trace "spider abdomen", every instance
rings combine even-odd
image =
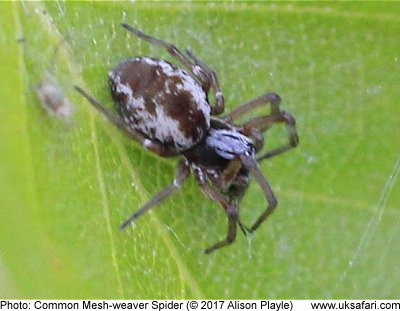
[[[120,62],[109,74],[109,80],[111,91],[118,113],[129,129],[139,132],[152,141],[156,141],[162,144],[168,149],[179,152],[189,149],[199,142],[210,127],[210,107],[206,94],[198,82],[185,71],[166,61],[145,57],[137,57]]]

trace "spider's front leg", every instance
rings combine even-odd
[[[267,208],[259,217],[249,230],[251,232],[255,231],[266,219],[270,216],[277,206],[277,200],[273,192],[269,183],[265,177],[261,172],[257,162],[253,157],[249,156],[242,156],[241,159],[243,164],[250,172],[260,186],[263,191],[267,201]]]
[[[238,219],[238,207],[235,205],[229,203],[227,197],[215,191],[207,182],[202,182],[204,183],[199,183],[201,189],[203,193],[211,199],[221,204],[225,211],[228,217],[228,229],[226,238],[216,243],[204,251],[205,254],[208,254],[216,250],[225,246],[229,245],[234,242],[236,238]]]
[[[244,115],[250,112],[256,108],[266,104],[270,104],[271,108],[271,114],[279,113],[280,109],[279,107],[281,100],[280,96],[275,93],[267,93],[259,97],[241,105],[232,110],[230,114],[223,119],[229,122],[233,122]]]
[[[281,154],[297,146],[299,142],[299,140],[296,128],[296,124],[295,120],[291,114],[285,111],[279,111],[279,113],[269,115],[260,117],[256,117],[250,120],[243,124],[243,129],[253,130],[255,129],[264,132],[265,131],[275,124],[283,123],[286,127],[286,130],[288,134],[289,142],[281,146],[271,150],[262,155],[257,157],[257,161],[261,161],[268,158]]]
[[[257,160],[260,161],[277,155],[285,152],[297,146],[299,142],[299,140],[296,128],[296,122],[293,116],[289,112],[283,111],[280,108],[281,97],[275,93],[267,93],[236,108],[224,119],[231,122],[250,112],[256,108],[266,104],[270,104],[271,108],[270,114],[259,117],[255,117],[242,124],[243,132],[251,136],[255,133],[259,132],[263,133],[275,124],[284,123],[289,137],[289,142],[282,146],[267,152],[263,155],[258,157]],[[256,141],[262,143],[261,139],[257,137]]]

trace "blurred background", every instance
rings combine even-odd
[[[400,4],[371,2],[243,3],[220,3],[58,2],[6,2],[0,4],[1,103],[0,146],[0,297],[5,298],[23,298],[162,299],[197,298],[254,299],[327,298],[382,299],[397,298],[400,285],[399,244],[400,222],[400,134],[399,76],[400,66]],[[262,171],[268,178],[279,200],[278,210],[249,239],[239,234],[235,243],[208,256],[202,254],[203,250],[225,236],[227,221],[222,209],[202,195],[193,178],[174,196],[137,221],[137,225],[122,232],[117,229],[122,221],[173,179],[176,160],[158,158],[124,136],[90,107],[72,88],[78,84],[109,107],[113,106],[107,83],[107,73],[123,59],[139,55],[146,55],[172,60],[167,53],[135,38],[119,26],[125,22],[159,38],[172,42],[182,49],[189,48],[202,60],[217,71],[226,101],[226,111],[268,91],[277,92],[283,98],[282,107],[292,113],[297,120],[300,142],[297,149],[262,163]],[[74,107],[74,114],[65,119],[50,116],[41,106],[34,89],[51,76]],[[265,199],[257,184],[253,182],[241,206],[241,215],[245,223],[251,224],[265,208]],[[276,126],[265,134],[267,149],[286,142],[285,129]]]

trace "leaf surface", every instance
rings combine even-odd
[[[270,298],[397,298],[400,285],[399,255],[400,206],[399,89],[400,51],[399,4],[349,3],[285,3],[267,4],[225,3],[163,4],[111,2],[55,2],[15,3],[0,3],[0,54],[5,61],[0,71],[1,89],[0,186],[0,296],[13,298],[159,298]],[[117,229],[121,222],[173,179],[176,160],[158,158],[123,136],[90,107],[72,88],[79,85],[112,109],[106,73],[123,59],[138,55],[149,55],[171,60],[167,53],[135,38],[119,26],[121,20],[183,48],[187,47],[218,72],[227,103],[227,110],[269,91],[276,91],[283,99],[283,107],[296,117],[300,138],[300,148],[261,164],[279,200],[279,207],[270,219],[249,239],[239,235],[235,244],[208,256],[201,254],[204,249],[226,235],[226,218],[220,206],[204,198],[192,178],[177,194],[137,221],[137,226],[121,232]],[[49,116],[41,107],[34,89],[50,73],[76,107],[73,119],[65,121]],[[242,204],[242,219],[249,224],[265,209],[265,201],[259,188],[253,183]],[[285,132],[279,127],[266,132],[266,144],[270,148],[286,140]]]

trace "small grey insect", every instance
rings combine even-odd
[[[70,119],[74,111],[74,107],[70,100],[66,97],[62,89],[58,84],[54,78],[48,73],[46,73],[44,78],[41,83],[37,86],[35,90],[43,107],[51,116],[58,117],[66,119]]]
[[[75,87],[93,106],[103,114],[116,126],[147,149],[163,157],[181,156],[173,182],[162,190],[123,223],[121,229],[125,228],[140,216],[178,190],[187,179],[192,171],[203,193],[223,207],[228,217],[228,230],[226,238],[206,249],[204,253],[210,253],[235,241],[238,225],[245,235],[254,231],[268,218],[277,205],[277,200],[267,180],[260,171],[258,162],[285,152],[297,146],[299,142],[294,119],[291,114],[280,109],[280,97],[274,93],[267,93],[238,107],[225,117],[217,118],[224,110],[224,98],[220,88],[216,72],[199,60],[187,49],[184,54],[172,44],[148,35],[123,23],[123,27],[138,37],[150,43],[164,48],[186,68],[182,69],[164,60],[147,57],[137,57],[124,60],[109,73],[109,82],[118,115],[111,112],[81,88]],[[263,190],[267,203],[267,207],[250,228],[242,224],[239,213],[239,204],[249,185],[251,175]],[[287,129],[289,140],[287,144],[255,157],[264,147],[263,133],[272,126],[279,123],[284,124]],[[251,118],[242,124],[233,124],[237,119],[258,107],[269,104],[272,110],[268,114]],[[208,97],[210,90],[214,93],[215,103],[211,105]]]
[[[55,47],[50,61],[48,70],[46,70],[44,75],[40,83],[36,86],[35,90],[38,97],[44,110],[51,116],[61,118],[65,120],[69,121],[74,111],[74,106],[70,100],[66,97],[62,88],[57,81],[53,74],[59,49],[59,45],[64,41],[60,41],[56,47]]]

